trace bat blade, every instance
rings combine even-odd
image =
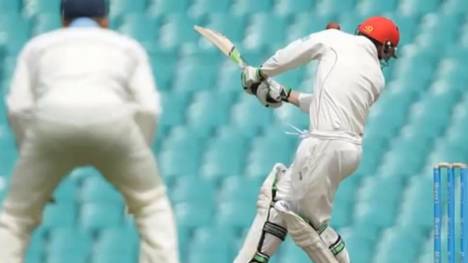
[[[227,56],[240,67],[243,68],[247,65],[242,58],[239,51],[232,42],[232,41],[222,34],[214,30],[195,25],[193,29],[204,37],[211,43],[218,48],[221,52]]]

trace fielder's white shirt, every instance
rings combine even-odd
[[[280,50],[263,64],[261,68],[264,73],[269,76],[274,76],[283,72],[314,60],[318,60],[318,66],[314,81],[314,90],[313,95],[301,95],[301,109],[307,109],[310,114],[310,129],[319,133],[330,134],[337,132],[345,132],[360,137],[362,136],[366,119],[370,108],[380,95],[385,83],[380,63],[375,45],[366,37],[349,34],[338,30],[331,29],[312,34],[302,39],[297,40]]]
[[[10,118],[27,113],[33,113],[43,108],[58,106],[94,107],[107,106],[127,108],[150,114],[155,118],[159,116],[161,109],[158,94],[147,54],[142,46],[133,40],[110,30],[96,27],[71,27],[44,34],[32,39],[25,47],[18,58],[17,65],[7,99],[7,105]]]

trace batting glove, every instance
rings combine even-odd
[[[285,88],[277,82],[271,79],[268,80],[264,81],[259,84],[255,94],[260,103],[266,107],[277,108],[281,106],[283,101],[287,101],[292,90]]]
[[[241,84],[243,88],[247,93],[251,94],[255,94],[259,84],[266,78],[261,74],[261,73],[260,69],[255,67],[248,66],[243,69],[243,70],[241,74]]]

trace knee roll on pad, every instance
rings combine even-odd
[[[267,221],[264,226],[263,231],[263,232],[271,234],[277,237],[281,240],[284,241],[285,237],[286,239],[287,232],[286,228],[283,227],[277,224]]]

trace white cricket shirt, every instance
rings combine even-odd
[[[12,119],[17,115],[36,112],[42,108],[59,108],[65,105],[76,108],[85,107],[97,108],[104,107],[127,108],[151,114],[157,119],[161,110],[158,94],[147,54],[140,44],[133,40],[110,30],[96,27],[70,27],[41,35],[32,39],[25,47],[18,58],[17,65],[7,99],[7,105],[9,114]]]
[[[366,119],[370,108],[378,98],[385,84],[384,78],[375,45],[366,37],[349,34],[335,29],[331,29],[315,33],[295,41],[277,52],[261,66],[262,72],[269,76],[274,76],[283,72],[314,60],[319,61],[314,81],[313,96],[305,96],[301,103],[301,109],[308,108],[310,115],[310,131],[325,134],[333,134],[337,132],[343,132],[358,137],[362,136]]]

